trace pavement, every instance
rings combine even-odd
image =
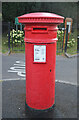
[[[79,59],[79,57],[69,58],[68,58],[61,56],[56,56],[56,76],[55,101],[55,107],[48,111],[48,110],[42,112],[32,111],[27,108],[25,109],[25,69],[25,58],[24,54],[19,54],[12,54],[8,56],[6,55],[2,55],[2,118],[39,118],[77,118],[79,114],[78,112],[77,105],[77,84],[78,86],[77,79],[77,70],[79,70],[79,69],[77,66],[77,62]],[[1,84],[1,80],[0,82]]]
[[[66,57],[70,58],[79,56],[79,51],[76,51],[78,52],[73,55],[71,55],[66,52],[65,55]]]

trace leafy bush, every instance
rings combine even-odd
[[[73,37],[73,35],[72,33],[69,37],[69,41],[67,43],[67,48],[73,47],[74,46],[76,41],[75,40]],[[57,35],[58,41],[56,42],[62,42],[63,41],[64,31],[57,30],[59,31],[57,31]]]
[[[13,29],[14,30],[10,31],[10,44],[12,44],[12,37],[13,39],[13,45],[14,43],[16,47],[16,43],[20,44],[18,43],[24,43],[24,31],[20,31],[20,30],[17,31]],[[63,35],[64,31],[57,30],[59,31],[57,31],[57,35],[58,41],[56,42],[62,42],[63,40]],[[6,44],[7,44],[8,41],[7,41],[5,42],[3,43]],[[8,35],[7,33],[7,37],[8,39]]]
[[[70,38],[68,42],[67,43],[67,48],[73,47],[74,46],[76,41],[75,40],[73,37],[71,40]]]
[[[10,44],[12,44],[12,38],[13,40],[13,45],[14,43],[16,47],[16,43],[24,43],[24,31],[17,30],[17,31],[13,29],[14,30],[10,31]],[[8,33],[7,36],[8,38]]]
[[[10,44],[12,44],[12,37],[13,39],[13,43],[16,47],[17,42],[18,44],[23,43],[24,43],[24,31],[20,31],[20,30],[17,31],[13,29],[14,30],[10,31]],[[57,43],[61,43],[60,42],[62,43],[63,41],[64,31],[62,30],[60,31],[59,29],[57,32],[57,36],[58,40]],[[71,38],[71,35],[70,38],[67,44],[68,49],[69,48],[73,46],[74,46],[75,42],[74,38]],[[8,39],[5,43],[4,41],[4,45],[7,44],[8,44]],[[8,38],[8,33],[7,36]]]
[[[57,35],[58,41],[56,42],[62,42],[63,41],[64,31],[62,29],[61,31],[59,30],[57,31]]]

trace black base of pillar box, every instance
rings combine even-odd
[[[28,114],[28,117],[32,117],[30,118],[35,117],[41,113],[46,113],[46,112],[54,110],[55,104],[53,104],[53,106],[47,109],[41,110],[36,109],[32,108],[27,105],[27,104],[25,100],[25,112],[27,116]]]

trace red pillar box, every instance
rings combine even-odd
[[[23,15],[19,17],[18,18],[20,23],[26,24],[25,25],[25,29],[24,27],[25,33],[25,39],[24,37],[25,45],[25,52],[26,70],[26,102],[29,107],[32,108],[36,109],[41,110],[47,109],[51,107],[55,104],[55,77],[56,51],[57,32],[57,25],[64,22],[63,21],[64,17],[55,14],[49,13],[38,12],[36,13],[32,13]]]

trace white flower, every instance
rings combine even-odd
[[[14,33],[13,36],[14,38]]]
[[[13,30],[13,34],[15,32],[14,28]]]
[[[64,31],[61,32],[64,33]]]
[[[19,37],[19,34],[16,36]]]
[[[74,41],[74,38],[71,40]]]
[[[17,42],[16,38],[15,41],[16,42]]]

